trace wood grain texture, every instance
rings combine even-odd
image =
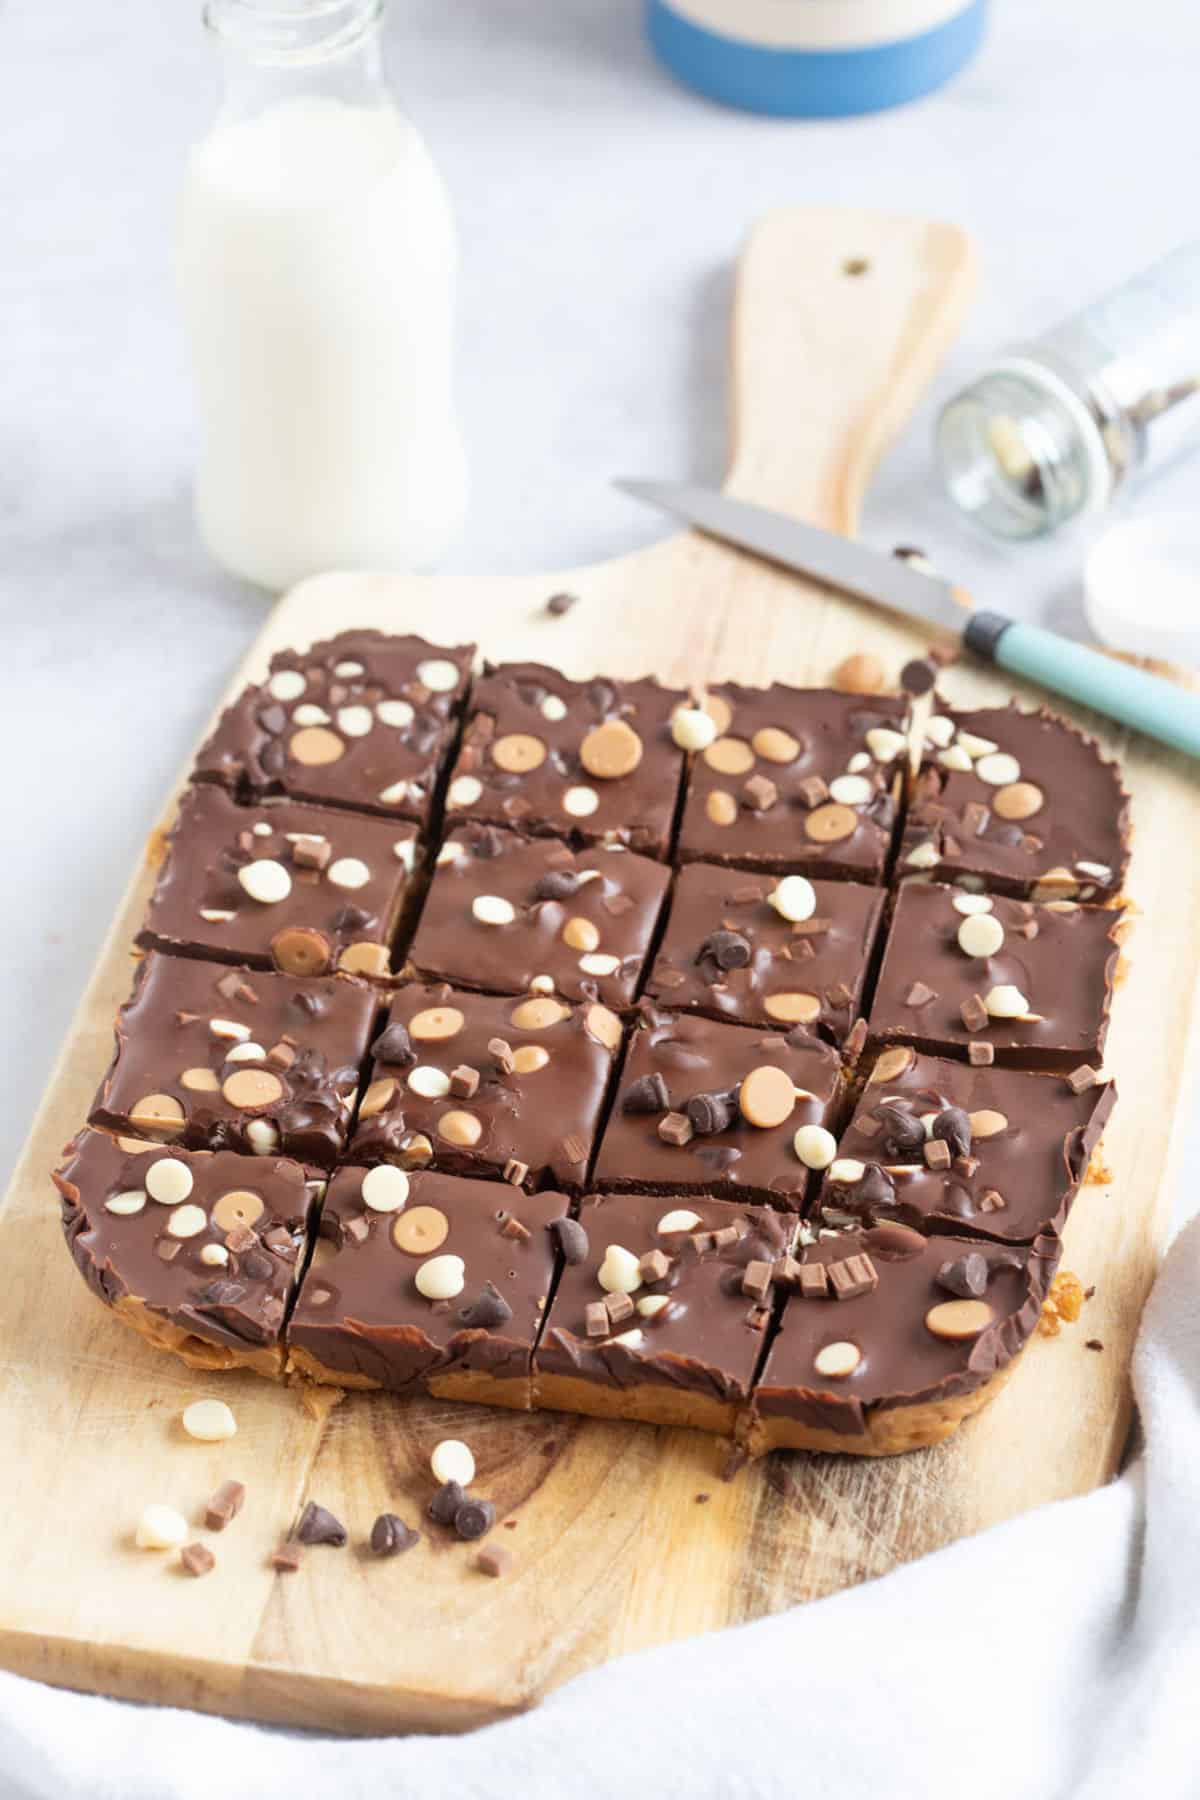
[[[1098,1289],[1079,1326],[1035,1343],[996,1402],[943,1447],[880,1464],[823,1456],[774,1456],[728,1485],[719,1479],[723,1447],[697,1434],[356,1394],[320,1417],[298,1395],[243,1374],[207,1379],[153,1353],[90,1299],[65,1253],[47,1170],[84,1113],[109,1057],[111,1018],[131,979],[128,946],[153,876],[139,870],[82,1005],[0,1218],[7,1298],[0,1326],[0,1435],[27,1502],[10,1507],[0,1548],[0,1664],[51,1681],[125,1696],[352,1731],[465,1727],[532,1703],[557,1683],[607,1657],[752,1617],[853,1584],[1038,1502],[1083,1491],[1111,1475],[1128,1428],[1128,1353],[1153,1266],[1177,1149],[1200,970],[1200,812],[1195,772],[1180,759],[1085,719],[1124,758],[1137,821],[1131,890],[1147,916],[1118,1005],[1108,1061],[1124,1092],[1103,1150],[1116,1179],[1085,1187],[1067,1232],[1066,1264]],[[756,230],[744,257],[735,331],[736,430],[730,482],[739,492],[849,533],[874,463],[952,335],[971,288],[970,253],[958,231],[916,218],[809,211],[774,215]],[[688,534],[604,566],[507,580],[326,576],[282,600],[233,684],[260,673],[271,650],[356,624],[422,630],[435,639],[475,635],[493,657],[542,657],[576,672],[823,682],[849,650],[870,646],[894,674],[921,642],[900,624]],[[300,1575],[275,1576],[267,1556],[308,1496],[333,1507],[360,1543],[381,1509],[416,1520],[430,1492],[427,1453],[446,1434],[468,1437],[516,1564],[500,1582],[474,1573],[470,1551],[428,1536],[409,1556],[379,1565],[353,1550],[312,1550]],[[147,1500],[166,1500],[193,1516],[224,1476],[243,1478],[250,1496],[235,1526],[213,1541],[219,1568],[202,1582],[131,1546],[132,1525]],[[184,1403],[216,1388],[234,1405],[240,1434],[227,1446],[185,1441],[177,1421]],[[955,699],[991,703],[1010,690],[964,665],[947,678]],[[565,619],[545,616],[546,595],[567,587],[582,598]]]

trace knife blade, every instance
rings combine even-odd
[[[1192,757],[1200,759],[1200,694],[1040,627],[992,610],[965,611],[947,579],[805,522],[695,484],[623,479],[615,486],[715,538],[917,622],[950,630],[977,656],[1098,711]]]

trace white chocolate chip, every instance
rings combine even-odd
[[[689,1209],[684,1208],[670,1211],[661,1216],[657,1224],[656,1230],[659,1235],[670,1235],[675,1233],[691,1231],[701,1224],[701,1216]]]
[[[165,1505],[151,1503],[144,1508],[136,1527],[135,1540],[137,1547],[152,1550],[163,1550],[181,1547],[188,1540],[189,1526],[184,1516],[175,1509]]]
[[[145,1188],[150,1197],[161,1204],[174,1206],[187,1199],[192,1191],[194,1183],[192,1172],[187,1164],[178,1158],[167,1157],[159,1160],[148,1169],[145,1179]]]
[[[572,817],[588,817],[598,809],[599,797],[595,790],[586,786],[576,786],[567,789],[563,796],[562,805],[564,811]]]
[[[937,1111],[929,1111],[919,1115],[919,1120],[923,1127],[926,1138],[932,1138],[933,1128],[939,1115]]]
[[[191,1238],[197,1235],[208,1226],[208,1218],[204,1209],[196,1204],[184,1204],[176,1208],[167,1220],[166,1229],[169,1235],[181,1239]]]
[[[1112,877],[1112,871],[1108,866],[1089,861],[1077,860],[1074,866],[1077,871],[1101,881],[1110,881]]]
[[[635,1302],[636,1309],[639,1315],[646,1318],[653,1318],[663,1311],[670,1303],[669,1295],[664,1294],[646,1295]]]
[[[460,842],[447,841],[440,849],[436,858],[436,863],[438,867],[456,864],[466,860],[468,853],[466,847]]]
[[[317,704],[306,702],[296,707],[291,714],[292,722],[299,727],[310,727],[330,724],[330,714]]]
[[[406,870],[411,873],[415,865],[416,849],[416,842],[415,837],[396,841],[393,846],[393,854]]]
[[[220,1399],[203,1399],[192,1403],[184,1409],[181,1418],[183,1428],[190,1437],[203,1442],[219,1442],[234,1437],[237,1429],[235,1417],[228,1405]]]
[[[1014,784],[1020,780],[1021,770],[1017,759],[1005,753],[984,754],[975,764],[975,773],[978,778],[990,785],[999,787]]]
[[[386,805],[401,804],[407,797],[410,784],[404,780],[399,780],[382,789],[377,796],[379,802]]]
[[[985,912],[963,918],[957,933],[958,945],[965,955],[974,958],[986,958],[996,955],[1003,946],[1005,939],[1003,926],[993,913]]]
[[[453,1481],[465,1489],[469,1487],[475,1476],[476,1470],[475,1459],[468,1445],[460,1440],[448,1438],[439,1442],[435,1447],[430,1458],[430,1468],[435,1480],[441,1484]]]
[[[287,898],[292,889],[291,876],[284,865],[273,859],[260,859],[246,864],[238,870],[238,880],[244,891],[254,900],[265,905],[277,904]]]
[[[853,1373],[862,1358],[856,1346],[846,1341],[839,1341],[823,1347],[814,1360],[814,1366],[817,1373],[825,1378],[843,1378]]]
[[[410,703],[401,699],[389,699],[378,702],[375,709],[376,715],[381,723],[391,728],[400,729],[408,728],[414,718],[414,710]]]
[[[565,703],[558,695],[548,694],[543,697],[540,709],[543,717],[550,722],[561,722],[567,715],[567,708]]]
[[[828,1169],[829,1179],[838,1182],[853,1183],[859,1181],[865,1173],[865,1165],[856,1159],[842,1158],[832,1161]]]
[[[459,683],[460,677],[458,667],[452,662],[445,659],[431,659],[418,664],[416,672],[417,680],[432,692],[445,693],[453,692]]]
[[[336,859],[327,869],[327,878],[332,885],[344,890],[357,890],[366,885],[370,879],[370,870],[364,862],[354,856]]]
[[[489,895],[479,895],[472,902],[472,914],[476,921],[482,924],[492,926],[505,926],[513,923],[517,913],[511,902],[501,896]]]
[[[1009,984],[1002,984],[993,987],[984,998],[984,1006],[989,1016],[1002,1019],[1016,1019],[1024,1017],[1029,1011],[1028,1001],[1018,988]]]
[[[147,1200],[144,1190],[124,1190],[110,1197],[105,1203],[105,1211],[117,1216],[132,1216],[142,1211]]]
[[[827,1168],[834,1162],[837,1147],[835,1138],[826,1128],[814,1124],[807,1124],[798,1128],[793,1137],[793,1147],[798,1158],[808,1169],[819,1170]]]
[[[467,807],[474,804],[480,799],[483,790],[481,782],[474,775],[463,775],[454,779],[450,784],[447,792],[446,803],[449,808]]]
[[[620,958],[614,954],[597,952],[586,954],[580,957],[578,966],[584,974],[596,977],[605,977],[616,973],[620,966]]]
[[[955,734],[954,721],[948,716],[935,714],[930,717],[924,728],[925,739],[937,747],[946,748],[952,741]]]
[[[534,975],[529,984],[530,993],[541,994],[553,994],[555,990],[555,983],[553,977],[547,974]]]
[[[374,719],[369,707],[362,705],[350,705],[339,709],[337,713],[337,724],[343,735],[353,738],[361,738],[369,734],[373,727]]]
[[[255,822],[251,829],[254,836],[269,837],[272,835],[272,827],[266,820],[260,820]]]
[[[611,1338],[610,1342],[632,1349],[640,1348],[644,1341],[644,1334],[640,1328],[633,1327]]]
[[[642,1284],[637,1257],[620,1245],[609,1244],[597,1275],[598,1284],[607,1292],[633,1294]]]
[[[812,883],[803,876],[794,875],[782,878],[768,897],[769,903],[781,917],[790,922],[802,922],[812,916],[816,909],[816,895]]]
[[[210,909],[200,908],[199,913],[200,918],[207,923],[221,923],[228,922],[234,919],[236,915],[233,911],[218,909]]]
[[[450,1080],[444,1071],[432,1066],[418,1064],[407,1075],[407,1087],[422,1098],[431,1099],[441,1098],[450,1092]]]
[[[866,751],[857,751],[849,759],[847,765],[847,772],[852,775],[861,773],[870,767],[872,759]]]
[[[995,742],[966,731],[960,731],[957,740],[958,744],[967,754],[973,760],[993,754],[999,749]]]
[[[209,1023],[210,1033],[214,1036],[236,1042],[244,1042],[251,1038],[251,1028],[240,1023],[219,1018],[212,1018]]]
[[[880,762],[889,763],[895,760],[906,747],[906,738],[902,733],[886,727],[876,727],[866,731],[865,742],[873,757]]]
[[[394,1165],[385,1163],[372,1168],[363,1176],[360,1191],[364,1205],[373,1211],[383,1213],[399,1212],[406,1205],[409,1195],[409,1177],[407,1173]]]
[[[359,660],[347,659],[335,664],[333,673],[341,679],[354,679],[362,676],[365,672],[365,667]]]
[[[264,1119],[255,1119],[250,1120],[245,1129],[245,1135],[254,1155],[269,1155],[275,1151],[279,1143],[279,1133],[274,1124]]]
[[[697,752],[705,750],[718,736],[716,723],[708,713],[699,709],[682,707],[674,715],[671,728],[673,740],[677,746],[686,751]]]
[[[301,672],[293,670],[281,670],[273,675],[267,684],[269,693],[275,699],[284,703],[299,699],[306,689],[306,678]]]
[[[955,910],[965,916],[989,913],[993,910],[993,901],[991,897],[983,894],[961,892],[955,894],[951,903]]]
[[[829,793],[832,800],[842,805],[855,806],[862,804],[870,799],[874,790],[871,783],[859,774],[845,774],[834,779],[829,785]]]
[[[966,750],[959,744],[954,744],[938,753],[937,761],[943,768],[958,772],[970,772],[973,766],[971,758]]]
[[[229,1259],[229,1252],[223,1244],[215,1243],[209,1243],[201,1247],[199,1254],[201,1262],[208,1266],[217,1267],[227,1266]]]
[[[904,859],[906,866],[922,869],[929,869],[935,867],[941,859],[936,844],[930,839],[917,844],[908,853]]]
[[[247,1041],[235,1045],[228,1051],[225,1058],[226,1062],[253,1061],[265,1060],[266,1050],[260,1045],[252,1041]]]
[[[465,1264],[460,1256],[449,1254],[432,1256],[417,1269],[415,1277],[415,1285],[422,1296],[432,1301],[454,1298],[463,1291],[465,1283]]]

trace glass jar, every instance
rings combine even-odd
[[[936,448],[947,493],[964,513],[997,536],[1020,539],[1051,532],[1073,519],[1105,509],[1118,494],[1200,440],[1200,242],[1183,247],[1030,344],[1013,350],[958,394],[944,408],[936,426]]]

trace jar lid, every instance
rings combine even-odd
[[[1084,568],[1084,611],[1097,637],[1107,648],[1193,667],[1200,666],[1200,519],[1184,512],[1171,512],[1119,523],[1104,532],[1092,547]]]

